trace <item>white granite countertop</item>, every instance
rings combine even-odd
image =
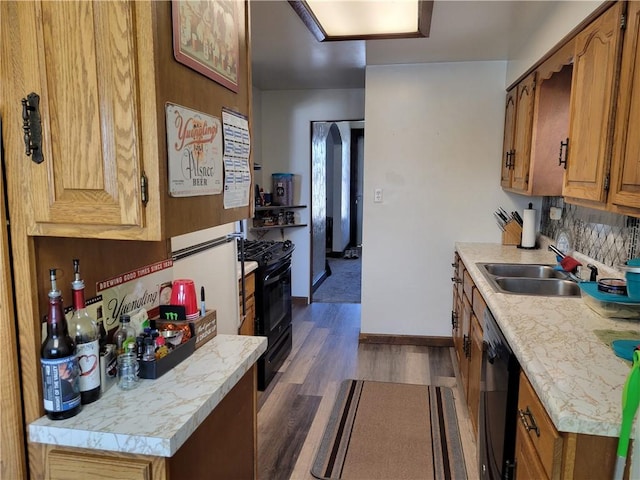
[[[621,418],[621,402],[623,386],[632,364],[615,355],[612,349],[592,332],[602,329],[637,331],[640,337],[640,321],[603,318],[589,308],[580,297],[547,297],[496,293],[475,262],[500,262],[556,264],[555,254],[547,250],[525,250],[497,244],[456,243],[456,249],[496,320],[558,431],[618,437]],[[583,262],[588,259],[577,252],[571,255]]]
[[[246,261],[245,260],[244,265],[245,273],[244,271],[245,276],[254,271],[258,268],[258,263],[255,261]],[[238,280],[240,280],[242,276],[241,267],[241,262],[237,262],[237,276]]]
[[[182,362],[156,380],[141,379],[137,388],[127,391],[121,390],[117,385],[110,388],[98,401],[84,406],[79,414],[69,419],[53,421],[44,416],[29,425],[29,439],[34,442],[65,446],[166,457],[174,455],[183,444],[251,367],[266,349],[267,337],[217,335]]]

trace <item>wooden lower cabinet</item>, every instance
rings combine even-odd
[[[452,332],[454,347],[456,353],[461,380],[461,388],[465,395],[474,431],[477,435],[478,430],[480,387],[483,346],[482,320],[486,304],[479,292],[461,260],[456,254],[454,265],[454,275],[452,325]],[[461,279],[461,282],[456,282],[455,279]]]
[[[558,432],[523,371],[520,377],[518,408],[518,424],[516,438],[516,476],[518,480],[564,479],[587,480],[612,478],[616,462],[617,438],[592,435]],[[629,478],[630,453],[624,478]]]
[[[479,319],[474,311],[471,320],[471,326],[469,356],[468,385],[467,390],[467,403],[474,433],[477,435],[478,431],[479,419],[480,389],[483,348],[483,331]]]
[[[243,377],[173,456],[168,458],[47,445],[45,449],[45,467],[44,478],[48,480],[84,480],[90,478],[97,478],[109,480],[152,480],[211,479],[255,479],[257,475],[257,411],[256,368],[254,365]]]
[[[252,272],[245,276],[245,313],[243,317],[242,302],[241,285],[239,285],[240,296],[239,301],[240,322],[239,335],[254,335],[255,329],[255,274]]]

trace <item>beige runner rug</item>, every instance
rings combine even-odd
[[[340,388],[311,472],[313,476],[320,479],[369,480],[466,479],[467,475],[459,432],[452,389],[446,387],[353,380],[345,380]]]

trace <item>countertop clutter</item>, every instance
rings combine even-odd
[[[53,421],[44,416],[29,425],[29,439],[34,442],[115,452],[121,452],[166,457],[172,457],[257,360],[266,349],[267,339],[262,337],[227,335],[217,335],[184,361],[156,380],[141,380],[137,389],[126,391],[116,387],[108,390],[99,401],[84,406],[79,414],[67,420]]]
[[[516,295],[495,292],[475,262],[499,262],[556,264],[555,254],[546,249],[526,250],[497,244],[469,243],[456,243],[456,249],[510,345],[558,431],[616,437],[620,433],[622,390],[631,365],[615,355],[611,347],[601,340],[594,332],[599,330],[640,331],[639,321],[602,317],[589,308],[581,297],[559,297]]]

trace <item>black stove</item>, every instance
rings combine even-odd
[[[262,267],[274,265],[291,256],[294,249],[294,245],[289,239],[281,242],[262,240],[244,240],[244,259],[250,261],[256,261]],[[240,256],[240,250],[238,255]]]
[[[246,240],[243,246],[245,261],[255,261],[259,264],[255,272],[255,335],[267,336],[268,342],[267,350],[257,362],[258,370],[258,389],[263,391],[275,375],[292,349],[292,330],[291,259],[294,248],[293,242],[287,240],[282,242],[258,240]],[[238,260],[242,259],[242,251],[239,247]]]

